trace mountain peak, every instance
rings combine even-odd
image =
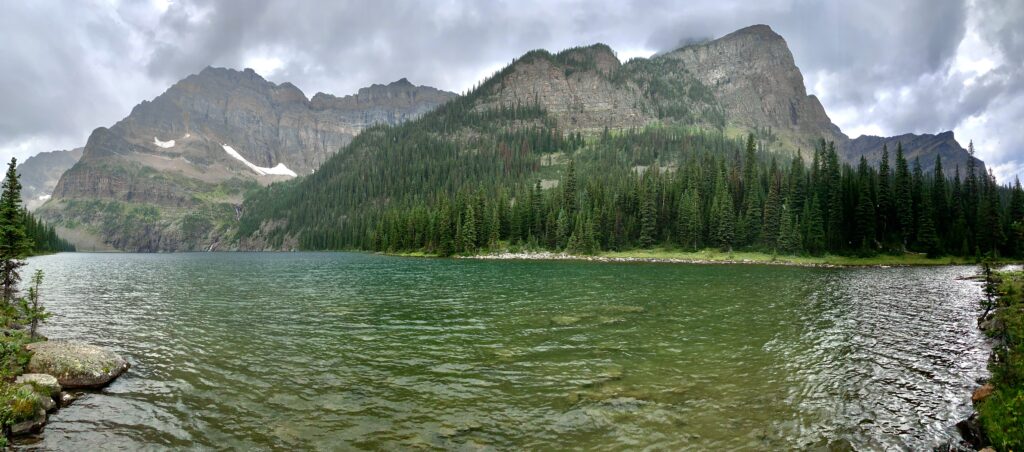
[[[407,78],[403,77],[403,78],[389,84],[388,86],[391,87],[415,87],[415,85],[410,82]]]
[[[764,24],[755,24],[735,31],[725,36],[732,36],[753,35],[758,36],[776,38],[783,38],[778,34],[768,25]]]

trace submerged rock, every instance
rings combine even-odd
[[[91,388],[102,387],[125,372],[129,367],[129,363],[121,356],[105,348],[71,341],[48,341],[30,344],[26,347],[34,353],[28,365],[28,371],[34,373],[43,373],[55,376],[62,388]]]

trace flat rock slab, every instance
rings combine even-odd
[[[60,393],[62,388],[56,377],[48,374],[36,373],[28,373],[16,377],[15,384],[28,384],[32,386],[36,392],[53,397],[57,397]]]
[[[61,387],[66,389],[102,387],[125,372],[129,367],[128,362],[121,356],[105,348],[72,341],[47,341],[30,344],[25,347],[34,353],[28,365],[28,372],[46,374],[56,377]]]

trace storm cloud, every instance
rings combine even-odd
[[[92,128],[114,124],[141,100],[153,98],[176,81],[209,65],[253,69],[275,82],[292,81],[310,96],[319,90],[342,96],[374,83],[385,83],[406,77],[415,82],[461,93],[529,49],[544,48],[554,50],[597,42],[607,43],[624,59],[666,51],[696,40],[718,37],[750,24],[768,24],[787,40],[810,91],[821,99],[832,119],[849,135],[954,132],[963,144],[973,139],[979,154],[1004,182],[1024,173],[1024,136],[1019,131],[1024,112],[1024,4],[1019,0],[892,1],[888,0],[768,0],[754,3],[735,0],[666,1],[471,1],[332,1],[328,2],[165,0],[129,2],[109,1],[89,2],[4,2],[0,9],[0,149],[0,158],[25,157],[43,151],[82,146]]]

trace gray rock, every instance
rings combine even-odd
[[[156,98],[136,105],[128,116],[112,126],[96,128],[89,137],[80,160],[62,175],[52,190],[52,200],[38,210],[40,217],[59,227],[74,226],[76,231],[100,230],[98,236],[89,238],[127,251],[170,251],[207,250],[219,241],[216,221],[233,221],[230,204],[241,205],[243,193],[257,183],[263,185],[290,178],[284,175],[260,175],[227,153],[222,145],[228,145],[255,166],[272,168],[281,163],[299,175],[308,175],[361,131],[376,124],[395,124],[421,116],[457,95],[425,86],[416,86],[404,79],[385,85],[372,85],[351,96],[337,97],[319,92],[310,99],[292,83],[272,84],[250,69],[242,71],[209,67],[178,82]],[[162,210],[158,221],[126,231],[122,228],[101,228],[106,220],[100,215],[85,214],[68,207],[71,200],[103,200],[148,205]],[[188,214],[209,209],[224,216],[204,223]]]
[[[122,357],[107,349],[82,343],[66,341],[49,341],[30,344],[26,347],[34,353],[28,365],[29,372],[53,375],[63,388],[91,388],[102,387],[125,372],[129,367],[129,363]]]
[[[20,436],[40,432],[46,424],[47,418],[47,413],[44,409],[40,409],[33,418],[15,423],[10,427],[12,436]]]
[[[27,373],[16,377],[15,384],[27,384],[32,386],[35,391],[53,398],[58,396],[62,389],[56,377],[48,374],[40,373]]]
[[[61,407],[66,407],[70,405],[79,398],[79,394],[77,393],[61,392],[59,398]]]

